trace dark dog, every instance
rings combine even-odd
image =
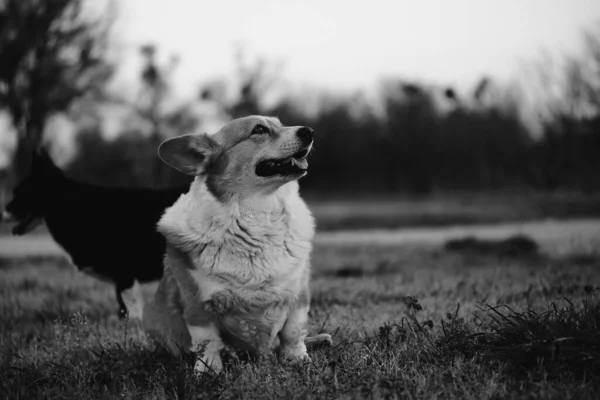
[[[30,175],[15,187],[12,200],[6,206],[2,216],[3,222],[16,222],[12,234],[21,235],[28,233],[43,221],[54,239],[70,257],[71,263],[84,272],[115,284],[120,316],[126,316],[129,311],[131,316],[141,317],[143,301],[137,284],[159,280],[163,274],[163,258],[165,251],[165,239],[157,232],[156,225],[165,209],[173,204],[183,193],[188,191],[189,186],[162,190],[103,187],[78,182],[68,178],[52,161],[46,152],[42,151],[33,155]],[[134,301],[133,312],[126,306],[123,295],[132,290]]]

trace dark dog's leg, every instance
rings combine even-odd
[[[118,315],[120,319],[126,318],[128,313],[127,308],[122,296],[122,292],[126,289],[121,285],[117,284],[116,287],[116,295],[119,307],[118,311]]]
[[[119,318],[126,318],[128,315],[128,310],[127,305],[123,297],[123,292],[132,287],[134,283],[134,279],[125,278],[116,281],[116,295],[119,306]]]

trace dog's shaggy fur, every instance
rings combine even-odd
[[[157,226],[166,239],[165,273],[155,295],[154,302],[148,305],[144,314],[144,324],[147,331],[174,354],[190,351],[197,354],[196,371],[204,371],[209,367],[216,371],[222,368],[220,352],[226,345],[253,354],[263,354],[274,347],[278,337],[282,356],[294,359],[308,358],[305,342],[309,305],[309,288],[311,240],[314,234],[314,222],[310,212],[298,193],[297,179],[306,173],[306,157],[312,145],[312,129],[304,127],[285,127],[275,118],[252,116],[233,121],[213,136],[191,135],[174,138],[162,144],[158,152],[164,161],[182,171],[196,176],[189,191],[167,210]],[[331,341],[330,335],[320,335],[307,341]]]

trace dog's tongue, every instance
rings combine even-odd
[[[298,159],[292,158],[292,164],[300,169],[305,170],[308,168],[308,162],[306,158]]]

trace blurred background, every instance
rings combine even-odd
[[[600,208],[600,1],[576,0],[481,1],[469,0],[345,2],[341,0],[275,1],[126,0],[0,0],[0,206],[10,200],[10,189],[27,173],[31,149],[43,144],[70,177],[96,184],[162,188],[189,182],[185,177],[162,164],[155,154],[160,141],[189,132],[214,132],[230,119],[252,114],[276,115],[287,125],[309,125],[315,129],[316,142],[308,176],[301,181],[302,190],[318,216],[320,229],[488,222],[530,218],[599,216]]]

